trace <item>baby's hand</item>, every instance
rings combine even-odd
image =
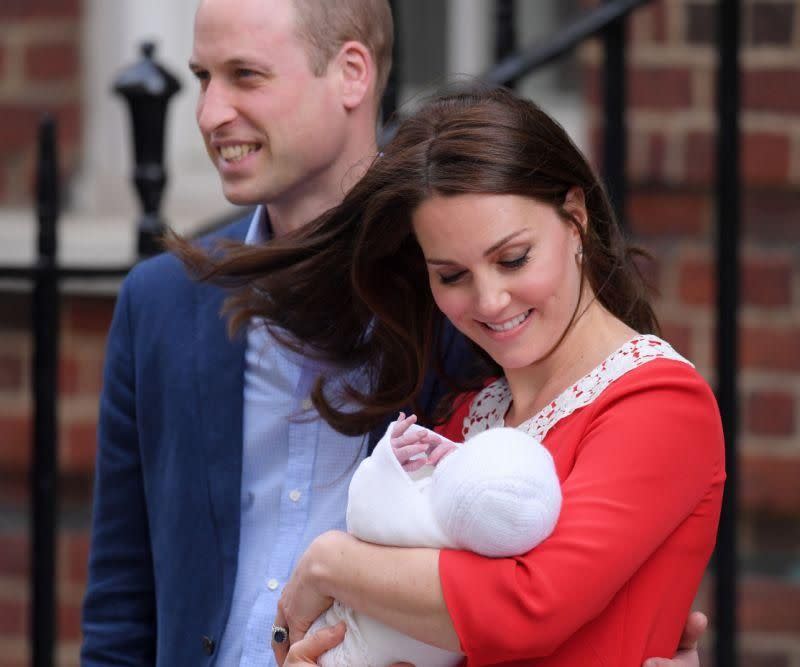
[[[416,415],[411,414],[407,417],[401,412],[392,429],[390,443],[395,454],[403,469],[407,472],[413,472],[427,464],[435,466],[446,456],[456,450],[457,445],[451,441],[426,428],[416,425]]]

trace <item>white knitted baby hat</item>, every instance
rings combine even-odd
[[[460,547],[486,556],[499,557],[525,553],[550,535],[556,524],[561,506],[561,491],[552,456],[537,440],[515,428],[491,428],[468,440],[459,450],[443,459],[435,470],[430,499],[435,517],[445,533]]]

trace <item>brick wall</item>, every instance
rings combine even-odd
[[[57,558],[59,609],[58,618],[59,640],[58,664],[64,667],[78,665],[80,605],[85,585],[92,472],[94,460],[97,398],[101,383],[104,344],[114,302],[114,297],[67,297],[62,305],[59,377],[60,398],[59,405],[60,513],[59,550]],[[29,592],[28,487],[31,430],[30,415],[31,379],[30,300],[27,295],[0,292],[0,454],[0,616],[0,653],[3,665],[14,667],[28,665]]]
[[[800,398],[800,3],[796,0],[743,0],[742,161],[744,188],[742,193],[743,255],[740,359],[742,478],[741,544],[744,570],[740,602],[742,664],[800,667],[800,434],[797,409]],[[667,336],[713,383],[715,277],[713,264],[715,225],[713,196],[715,51],[713,46],[716,3],[709,0],[658,0],[631,20],[629,36],[629,177],[632,181],[627,215],[634,235],[657,259],[652,273],[660,295],[656,306]],[[585,50],[587,94],[593,106],[592,129],[595,159],[601,154],[602,104],[598,73],[603,53],[595,46]],[[712,608],[707,587],[700,598],[703,609]]]
[[[63,172],[68,175],[76,166],[80,129],[80,49],[82,0],[3,0],[0,4],[0,140],[0,205],[21,205],[31,200],[31,177],[36,144],[35,139],[38,120],[45,111],[54,113],[58,121]]]

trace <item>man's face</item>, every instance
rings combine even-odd
[[[311,72],[305,45],[297,35],[293,2],[289,0],[203,0],[196,14],[193,51],[190,67],[200,83],[196,117],[209,155],[220,175],[225,196],[233,203],[247,205],[276,202],[299,197],[324,183],[342,149],[347,133],[346,112],[340,101],[340,80],[336,68],[330,64],[325,75],[317,77]]]

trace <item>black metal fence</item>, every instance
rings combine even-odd
[[[739,68],[741,0],[717,0],[717,167],[715,196],[718,291],[716,321],[716,391],[724,425],[728,477],[715,558],[715,664],[722,667],[737,666],[737,537],[736,530],[738,467],[738,321],[740,265]],[[40,128],[37,188],[37,213],[39,224],[38,261],[31,267],[0,267],[0,278],[26,279],[32,283],[34,436],[30,486],[33,519],[31,532],[32,584],[31,646],[34,667],[52,667],[56,631],[54,565],[56,551],[57,479],[57,366],[59,334],[59,285],[64,278],[78,277],[87,279],[123,276],[131,267],[73,268],[58,265],[56,258],[59,207],[55,124],[46,118]],[[514,42],[514,3],[510,0],[496,0],[495,25],[497,64],[483,76],[489,83],[512,86],[521,78],[554,62],[592,37],[604,40],[604,126],[603,176],[620,219],[625,225],[626,177],[626,24],[630,13],[653,0],[606,0],[542,44],[517,51]],[[154,251],[154,239],[161,227],[157,212],[166,178],[163,168],[164,121],[168,99],[177,89],[177,82],[152,61],[152,45],[143,46],[143,61],[121,74],[115,89],[131,103],[132,123],[135,129],[134,151],[137,161],[134,178],[144,211],[139,223],[139,255]],[[383,118],[389,119],[396,111],[400,61],[395,51],[395,68],[384,99]]]

